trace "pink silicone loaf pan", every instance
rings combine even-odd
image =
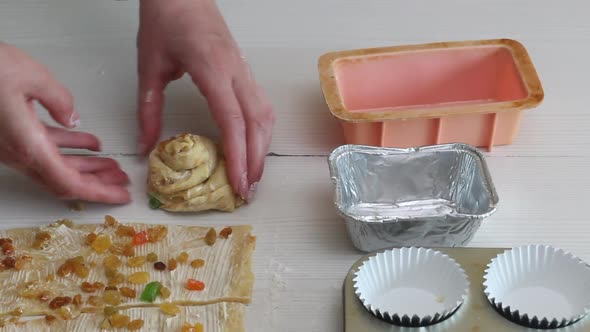
[[[544,93],[535,68],[525,48],[519,42],[508,39],[487,40],[437,43],[352,50],[327,53],[320,57],[318,66],[322,90],[331,113],[341,121],[346,144],[404,148],[447,143],[463,143],[490,150],[492,146],[511,144],[518,131],[522,112],[535,107],[543,101]]]

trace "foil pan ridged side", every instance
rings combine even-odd
[[[345,145],[335,149],[329,156],[330,175],[335,185],[335,204],[339,213],[345,220],[353,245],[363,251],[371,251],[396,246],[415,246],[434,247],[463,246],[471,240],[483,220],[495,212],[499,200],[483,155],[476,148],[463,144],[446,144],[419,148],[405,149],[385,148],[356,145]]]

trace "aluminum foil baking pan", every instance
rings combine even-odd
[[[335,149],[329,156],[330,175],[335,185],[335,205],[339,214],[345,219],[349,234],[355,247],[363,251],[372,251],[395,246],[454,247],[466,245],[472,238],[484,219],[495,212],[499,200],[483,155],[474,147],[463,144],[445,144],[407,149],[386,148],[357,145],[344,145]]]

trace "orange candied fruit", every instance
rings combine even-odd
[[[137,232],[133,237],[132,241],[133,245],[141,245],[147,243],[148,241],[149,243],[148,232],[144,230],[144,231]]]
[[[181,329],[181,332],[204,332],[204,328],[202,324],[201,323],[197,323],[193,325],[192,325],[188,323],[184,323]]]
[[[109,215],[106,215],[105,218],[105,225],[111,227],[117,226],[119,224],[117,220],[113,217]]]
[[[131,237],[135,236],[136,232],[134,228],[132,226],[120,225],[117,228],[116,234],[119,236],[123,237],[128,236],[126,237]]]
[[[195,279],[189,279],[187,280],[186,289],[191,290],[197,291],[201,291],[205,289],[205,284],[202,282]]]
[[[226,239],[231,235],[233,231],[231,227],[226,227],[220,231],[219,236],[225,239]]]

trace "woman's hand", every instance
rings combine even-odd
[[[28,175],[47,189],[61,198],[110,203],[126,203],[130,201],[130,194],[123,186],[128,182],[128,178],[115,161],[107,158],[71,156],[62,155],[58,148],[76,148],[96,151],[100,150],[99,139],[88,133],[76,132],[61,128],[46,126],[38,119],[34,107],[35,100],[41,103],[55,121],[69,129],[74,128],[79,122],[79,115],[74,111],[72,96],[47,70],[20,50],[4,43],[0,43],[0,162],[16,169]]]
[[[161,116],[164,97],[163,91],[168,83],[181,77],[184,73],[188,73],[207,101],[214,118],[222,132],[224,153],[228,162],[228,176],[234,190],[246,199],[250,199],[262,176],[265,158],[269,148],[272,129],[275,120],[273,111],[262,91],[257,85],[214,0],[141,0],[140,26],[138,35],[139,107],[139,117],[141,132],[139,140],[140,152],[146,154],[152,149],[159,139],[161,128]]]

